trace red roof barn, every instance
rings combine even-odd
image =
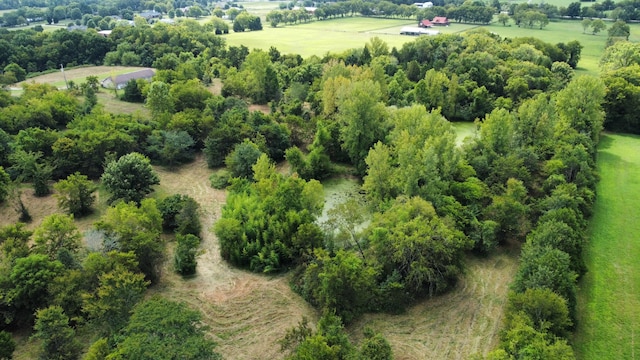
[[[433,26],[433,23],[427,19],[425,19],[421,21],[418,26],[420,27],[429,28]]]
[[[447,18],[445,17],[434,17],[432,21],[433,25],[446,26],[450,25],[449,24],[449,22]]]

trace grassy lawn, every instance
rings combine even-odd
[[[266,50],[272,45],[285,54],[289,53],[298,54],[306,58],[313,55],[322,56],[328,53],[339,53],[350,49],[363,47],[372,37],[378,37],[385,41],[390,47],[401,47],[404,43],[415,40],[414,37],[399,35],[399,31],[392,34],[372,32],[393,27],[399,27],[414,24],[412,20],[385,19],[354,17],[311,22],[292,26],[281,26],[273,28],[264,23],[264,30],[255,32],[233,33],[224,36],[228,45],[236,46],[243,45],[251,49],[257,48]]]
[[[636,340],[636,330],[640,334],[640,262],[640,216],[637,211],[637,206],[640,201],[640,137],[628,135],[605,135],[601,141],[598,156],[598,171],[601,178],[597,188],[598,195],[589,229],[590,240],[583,254],[589,271],[580,282],[577,330],[575,334],[574,346],[578,359],[590,360],[623,359],[633,359],[640,354],[640,339]]]

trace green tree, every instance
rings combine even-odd
[[[117,331],[126,325],[132,309],[142,298],[149,283],[144,280],[144,275],[139,273],[133,273],[122,268],[117,268],[112,271],[99,276],[99,286],[91,293],[85,293],[83,296],[83,311],[97,324],[106,326],[109,332]]]
[[[548,289],[563,297],[567,302],[570,318],[575,318],[576,302],[576,282],[577,274],[571,268],[571,262],[568,254],[560,250],[549,247],[536,246],[527,243],[523,249],[521,257],[521,263],[512,286],[513,290],[519,293],[523,293],[528,289]]]
[[[497,18],[498,22],[503,24],[503,26],[507,26],[505,25],[510,21],[510,17],[506,14],[502,13],[500,13]]]
[[[9,176],[4,170],[4,169],[1,165],[0,168],[0,203],[3,203],[7,198],[8,197],[11,184],[11,180]]]
[[[4,67],[4,72],[13,74],[15,76],[16,82],[24,81],[26,78],[27,72],[21,67],[17,64],[15,63],[11,63]]]
[[[58,201],[58,206],[70,214],[77,216],[82,216],[91,213],[92,209],[91,208],[95,200],[94,192],[97,190],[97,186],[84,175],[83,175],[78,172],[70,175],[65,179],[60,181],[54,185],[56,192],[56,197]]]
[[[389,277],[397,270],[405,290],[412,295],[420,295],[425,293],[431,296],[445,291],[462,271],[462,259],[464,252],[472,246],[471,240],[465,237],[463,233],[449,226],[437,216],[433,206],[428,202],[420,198],[415,197],[408,199],[398,199],[391,208],[382,214],[377,214],[368,229],[368,235],[375,261],[381,267],[383,274]]]
[[[250,140],[245,139],[242,143],[236,145],[233,151],[225,158],[225,163],[233,177],[242,177],[252,179],[253,177],[253,166],[262,154],[258,146]]]
[[[543,289],[535,288],[526,290],[522,293],[510,293],[507,304],[505,324],[506,330],[512,327],[511,322],[516,320],[516,316],[525,316],[529,318],[533,327],[538,331],[543,332],[549,332],[556,336],[566,337],[572,324],[565,299],[548,289]]]
[[[380,334],[375,332],[369,328],[365,328],[364,333],[365,337],[360,346],[360,351],[361,355],[364,359],[375,360],[392,360],[393,358],[392,349],[388,341]]]
[[[16,344],[12,337],[11,333],[4,331],[0,331],[0,360],[11,360],[16,347]]]
[[[26,257],[16,259],[15,264],[11,270],[9,278],[13,286],[6,295],[9,304],[17,309],[24,317],[16,320],[25,321],[31,319],[36,309],[46,307],[50,301],[50,296],[48,288],[53,279],[61,275],[64,270],[64,266],[58,261],[50,261],[47,256],[42,254],[33,254]]]
[[[47,308],[39,310],[36,314],[36,321],[34,327],[34,337],[38,338],[42,340],[40,355],[39,359],[46,360],[52,360],[67,359],[71,360],[79,358],[81,347],[75,336],[75,330],[69,326],[69,319],[60,306],[52,306]]]
[[[139,304],[134,309],[128,324],[123,330],[122,339],[118,344],[114,352],[107,356],[107,360],[116,360],[131,359],[150,360],[162,358],[169,359],[218,360],[222,357],[214,351],[215,343],[208,339],[206,332],[207,328],[201,323],[201,314],[194,310],[190,309],[184,304],[160,298],[153,298]]]
[[[606,25],[603,20],[599,19],[594,19],[590,25],[590,26],[592,30],[592,34],[594,34],[594,35],[600,32],[605,29],[606,29]]]
[[[185,235],[176,235],[177,244],[174,256],[174,265],[177,272],[182,275],[193,275],[196,271],[197,262],[196,258],[198,245],[199,247],[200,240],[197,236],[190,234]]]
[[[48,183],[51,177],[54,168],[42,160],[43,154],[39,152],[36,153],[19,150],[10,155],[10,159],[14,165],[9,169],[17,174],[17,179],[20,181],[30,181],[33,183],[34,191],[36,196],[46,196],[51,192]]]
[[[145,196],[153,191],[152,186],[159,184],[159,178],[153,169],[150,164],[150,160],[142,154],[133,152],[122,156],[116,161],[109,162],[106,167],[101,179],[104,186],[111,194],[109,200],[110,204],[120,199],[126,202],[133,201],[139,204]]]
[[[174,112],[174,100],[170,93],[170,86],[163,82],[155,81],[150,84],[147,94],[146,103],[150,110],[153,118],[157,121],[162,120],[170,114]]]
[[[81,235],[76,226],[73,220],[73,215],[52,214],[44,218],[40,226],[34,231],[33,238],[35,243],[34,250],[38,253],[43,254],[48,256],[50,260],[55,260],[62,249],[66,249],[73,254],[77,253],[80,247]]]
[[[156,160],[170,167],[193,160],[194,156],[194,150],[195,142],[189,133],[185,131],[166,130],[155,130],[152,134],[147,137],[148,146],[147,151],[151,159]]]
[[[386,110],[381,100],[381,93],[378,84],[370,80],[353,82],[347,87],[343,89],[338,106],[338,117],[343,126],[340,132],[341,145],[356,168],[356,173],[363,177],[366,171],[366,164],[365,160],[370,148],[377,142],[382,139],[385,132],[387,115]]]
[[[154,199],[145,199],[140,204],[119,202],[114,207],[110,207],[96,224],[96,229],[104,233],[103,246],[109,249],[115,248],[123,252],[134,252],[139,268],[149,280],[154,281],[157,277],[157,267],[163,256],[163,244],[160,237],[162,226],[162,217]]]
[[[583,28],[583,33],[585,33],[590,26],[591,28],[592,22],[592,20],[588,18],[584,18],[581,22],[581,24]]]

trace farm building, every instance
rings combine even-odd
[[[402,27],[400,31],[401,36],[402,35],[411,35],[415,36],[422,35],[435,35],[439,34],[439,30],[434,30],[421,27]]]
[[[421,21],[418,26],[424,28],[429,28],[433,26],[433,23],[427,19],[425,19]]]
[[[144,79],[145,80],[150,81],[155,74],[155,70],[148,68],[137,71],[125,74],[118,75],[114,77],[113,76],[105,78],[101,83],[101,86],[105,88],[112,88],[121,89],[125,87],[130,80]]]
[[[434,25],[443,26],[448,26],[449,24],[449,20],[445,17],[434,17],[431,21]]]

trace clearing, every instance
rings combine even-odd
[[[594,208],[594,213],[589,226],[589,241],[584,251],[584,256],[588,270],[579,284],[577,329],[574,341],[577,358],[586,360],[633,359],[640,355],[640,272],[640,216],[637,210],[640,196],[640,136],[607,134],[602,137],[599,147],[597,165],[600,180],[597,186],[597,198]]]

